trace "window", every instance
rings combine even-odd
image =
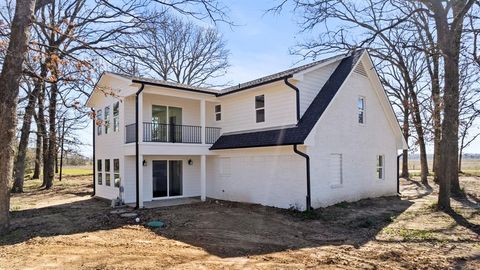
[[[256,119],[256,123],[265,122],[265,99],[264,95],[258,95],[260,96],[255,96],[255,101]]]
[[[215,119],[216,121],[220,121],[221,119],[221,105],[215,105]]]
[[[102,128],[103,122],[102,115],[103,117],[102,110],[98,110],[97,115],[97,122],[96,120],[97,128],[97,135],[101,135],[102,133]]]
[[[359,97],[357,102],[358,116],[358,123],[363,124],[365,123],[365,98],[363,97]]]
[[[110,180],[111,180],[110,169],[110,159],[105,159],[105,183],[108,187],[109,186],[111,185]]]
[[[103,181],[102,176],[103,176],[102,169],[102,160],[97,160],[97,179],[98,185],[102,185],[102,179]]]
[[[113,106],[113,126],[114,124],[113,130],[114,132],[118,132],[119,130],[119,124],[120,126],[119,119],[119,102],[115,102]]]
[[[330,172],[330,183],[331,187],[337,187],[343,184],[343,169],[342,158],[342,154],[330,154],[329,164]]]
[[[377,158],[377,169],[376,174],[377,172],[377,178],[381,180],[384,179],[384,156],[382,155],[378,155]]]
[[[110,125],[110,108],[108,105],[104,110],[105,114],[104,118],[105,124],[105,134],[108,134],[109,133]]]
[[[114,179],[114,186],[116,187],[120,187],[120,168],[119,159],[114,159],[113,161]]]

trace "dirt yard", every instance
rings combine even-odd
[[[402,181],[402,198],[393,197],[363,200],[355,203],[343,203],[317,211],[311,215],[253,205],[213,201],[204,203],[138,211],[141,222],[137,224],[132,218],[121,218],[116,214],[112,214],[108,204],[91,198],[90,177],[68,177],[51,191],[36,190],[37,182],[28,181],[27,193],[12,197],[12,232],[0,238],[0,269],[142,269],[157,268],[210,269],[235,268],[239,269],[278,268],[297,269],[301,268],[348,269],[480,269],[480,178],[463,178],[461,183],[467,196],[453,201],[455,212],[448,214],[435,211],[435,191],[425,189],[414,181]],[[150,229],[143,225],[153,219],[163,220],[167,224],[166,228]]]

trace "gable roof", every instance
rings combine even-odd
[[[281,128],[272,130],[242,133],[238,134],[223,135],[212,145],[211,150],[270,146],[303,144],[305,140],[332,100],[348,76],[352,71],[363,54],[365,50],[359,50],[343,58],[332,74],[311,103],[295,127],[285,128]]]
[[[345,55],[337,55],[332,57],[331,57],[296,67],[283,71],[262,77],[254,80],[239,84],[236,86],[229,87],[221,90],[218,96],[220,96],[248,89],[257,86],[277,81],[290,77],[297,73],[301,72],[314,67],[321,64],[325,63],[345,57]]]

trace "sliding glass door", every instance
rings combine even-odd
[[[183,195],[183,162],[180,160],[158,160],[152,162],[153,170],[152,180],[153,182],[153,197],[156,198],[166,197],[179,196]]]
[[[182,108],[176,107],[170,107],[158,105],[152,105],[152,121],[151,128],[152,136],[151,140],[161,142],[182,142]]]

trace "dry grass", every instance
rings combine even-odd
[[[465,176],[480,176],[480,160],[463,159],[462,164],[462,171]],[[418,160],[409,160],[409,169],[412,176],[420,176],[420,161]],[[432,167],[433,166],[432,161],[428,161],[429,167],[430,171]]]
[[[148,209],[137,211],[142,221],[138,224],[131,218],[122,218],[112,212],[107,203],[91,199],[91,177],[68,177],[61,184],[56,182],[53,191],[37,190],[38,183],[28,181],[26,194],[15,195],[12,199],[12,232],[0,238],[0,269],[130,269],[179,268],[183,269],[268,268],[297,269],[301,268],[344,269],[480,269],[480,211],[480,179],[473,177],[462,177],[462,185],[466,191],[467,197],[452,200],[455,212],[447,213],[436,211],[435,204],[436,191],[426,189],[415,181],[402,181],[402,198],[390,197],[363,200],[355,203],[343,203],[316,211],[311,215],[255,205],[217,201],[158,209]],[[160,219],[166,222],[167,228],[153,229],[144,226],[146,221]]]

